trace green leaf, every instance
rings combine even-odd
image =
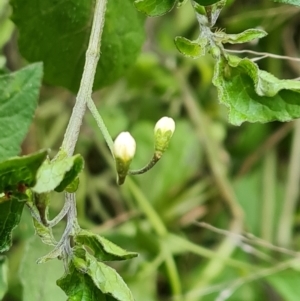
[[[86,274],[79,271],[75,269],[73,262],[69,263],[69,271],[64,276],[57,280],[57,284],[66,294],[69,298],[67,299],[70,301],[106,301],[107,299],[105,295],[99,290],[95,286],[92,279]]]
[[[12,232],[15,227],[19,224],[22,212],[25,202],[21,201],[19,201],[16,197],[12,197],[8,201],[0,203],[0,253],[6,251],[11,247],[12,241]]]
[[[287,4],[293,5],[300,6],[300,0],[272,0],[275,2]]]
[[[71,157],[59,158],[54,161],[50,162],[49,160],[45,161],[39,170],[37,176],[37,184],[31,189],[37,193],[42,193],[49,192],[55,190],[59,192],[62,191],[70,184],[75,180],[83,168],[84,164],[83,157],[79,154]]]
[[[206,46],[208,43],[208,39],[206,38],[202,38],[195,41],[189,41],[191,40],[179,36],[175,38],[175,44],[178,50],[184,55],[188,57],[195,58],[205,55],[206,50]]]
[[[148,15],[149,16],[160,16],[165,14],[172,10],[175,5],[177,1],[178,0],[137,0],[134,2],[137,9],[142,12]]]
[[[2,300],[8,288],[8,278],[7,280],[8,274],[8,262],[6,257],[4,256],[0,256],[0,300]]]
[[[22,193],[26,187],[33,187],[36,182],[36,176],[40,167],[47,157],[47,153],[46,149],[41,151],[30,155],[19,157],[14,157],[5,161],[0,163],[0,193],[5,192],[18,193],[18,192]]]
[[[220,1],[221,0],[192,0],[194,1],[200,5],[204,6],[208,6],[216,3]]]
[[[23,287],[23,301],[31,301],[35,300],[50,301],[54,300],[57,301],[65,301],[66,299],[65,295],[55,284],[57,279],[63,272],[63,266],[62,262],[57,260],[47,263],[40,265],[36,263],[37,258],[50,251],[51,247],[44,245],[37,236],[33,236],[28,242],[25,249],[25,253],[21,264],[19,273],[21,282]]]
[[[20,146],[28,130],[30,124],[33,118],[34,112],[37,106],[37,103],[43,70],[42,72],[42,63],[36,63],[28,66],[16,72],[6,75],[0,76],[0,161],[4,160],[10,157],[18,155],[20,151]]]
[[[299,101],[300,93],[300,82],[293,80],[281,80],[266,71],[259,70],[258,66],[247,58],[243,59],[233,56],[228,56],[229,61],[221,59],[216,63],[213,81],[218,90],[219,100],[229,107],[229,119],[232,124],[239,125],[244,121],[255,122],[268,122],[276,120],[281,121],[288,121],[300,117],[300,105]]]
[[[95,257],[91,255],[83,249],[77,247],[74,251],[74,256],[73,261],[74,265],[77,270],[90,276],[94,283],[97,288],[102,291],[103,294],[109,295],[119,301],[134,301],[134,299],[131,292],[123,280],[120,276],[115,270],[101,262],[97,261]]]
[[[80,82],[85,59],[85,52],[87,48],[92,23],[95,0],[83,1],[71,0],[67,1],[39,0],[32,1],[12,0],[13,14],[12,18],[19,30],[19,48],[22,55],[29,61],[43,61],[45,70],[44,80],[51,84],[65,87],[72,91],[77,92]],[[94,90],[112,83],[126,72],[134,62],[140,51],[144,38],[143,21],[133,6],[131,0],[115,0],[108,2],[105,19],[104,31],[102,36],[101,49],[101,57],[97,69],[94,85]]]
[[[252,41],[252,40],[259,39],[266,36],[267,34],[268,33],[263,30],[259,29],[248,29],[238,34],[227,34],[224,32],[215,32],[214,35],[220,42],[225,43],[235,44],[240,43],[244,43]]]
[[[105,238],[85,230],[81,230],[75,237],[74,239],[76,243],[87,246],[93,251],[95,256],[97,260],[104,261],[120,260],[124,260],[132,258],[137,256],[138,254],[133,252],[129,252],[121,248]]]
[[[52,228],[46,226],[40,223],[34,218],[33,217],[33,222],[36,233],[40,238],[43,243],[45,244],[54,246],[56,243],[55,239],[52,232]]]
[[[299,283],[300,279],[299,270],[295,270],[289,269],[290,270],[283,271],[279,273],[275,273],[271,275],[267,276],[266,280],[270,283],[277,292],[281,295],[282,299],[282,300],[289,301],[297,301],[299,300],[300,288]]]

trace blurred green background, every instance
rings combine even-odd
[[[135,64],[118,82],[95,93],[94,100],[113,138],[121,131],[130,131],[137,143],[137,152],[131,168],[139,168],[147,163],[153,153],[153,128],[157,120],[163,116],[171,116],[176,122],[176,130],[168,150],[160,162],[146,174],[135,177],[128,177],[124,186],[117,187],[113,162],[108,149],[90,113],[86,113],[76,151],[84,156],[86,163],[77,194],[79,224],[108,238],[122,247],[140,253],[138,258],[113,265],[129,285],[137,301],[179,300],[188,301],[212,300],[251,301],[298,301],[300,297],[300,267],[298,259],[300,218],[299,205],[300,165],[300,120],[289,123],[250,124],[246,123],[236,128],[227,122],[227,109],[218,103],[216,88],[212,87],[213,61],[209,55],[196,60],[184,58],[176,49],[173,40],[178,35],[193,39],[198,33],[198,27],[191,6],[187,4],[162,17],[149,19],[145,22],[146,40],[142,51]],[[0,296],[5,301],[66,300],[65,295],[54,282],[63,274],[63,263],[56,260],[38,267],[34,261],[48,251],[33,235],[34,231],[29,213],[25,209],[20,226],[14,231],[14,244],[3,267],[0,280]],[[300,8],[279,5],[269,1],[238,1],[230,0],[215,26],[225,29],[227,33],[236,33],[251,27],[262,27],[269,35],[257,43],[235,46],[237,50],[248,49],[295,57],[299,57],[300,39]],[[22,147],[24,155],[42,148],[50,148],[53,155],[58,152],[74,102],[74,96],[65,89],[43,85],[39,107],[29,133]],[[11,11],[7,0],[0,0],[0,70],[1,74],[19,69],[26,64],[18,52],[17,41],[18,34],[9,18]],[[299,78],[300,63],[267,58],[258,62],[260,67],[281,78]],[[63,203],[63,194],[54,193],[52,197],[52,215],[58,213]]]

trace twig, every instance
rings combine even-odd
[[[245,284],[261,278],[263,278],[287,269],[287,268],[291,267],[296,264],[299,264],[299,259],[294,259],[280,263],[275,266],[268,268],[262,269],[259,271],[255,273],[253,273],[248,276],[240,278],[236,280],[219,294],[219,296],[214,300],[219,301],[224,301],[228,299],[238,288]]]
[[[287,60],[296,62],[300,62],[300,58],[293,57],[281,55],[271,54],[273,53],[262,52],[258,52],[250,50],[241,50],[225,49],[226,52],[235,53],[247,53],[261,56],[260,59],[267,58],[265,57],[276,59]]]
[[[74,106],[70,120],[65,133],[61,148],[68,156],[72,156],[77,142],[80,129],[86,108],[86,103],[91,99],[92,91],[96,69],[100,56],[101,39],[104,25],[105,15],[107,0],[97,0],[96,2],[92,27],[87,51],[86,52],[86,59],[78,93],[76,98],[76,102]],[[65,264],[67,264],[68,256],[71,251],[69,237],[73,230],[78,229],[76,206],[76,198],[75,193],[66,193],[65,202],[69,204],[69,209],[67,212],[67,225],[59,243],[56,248],[60,248],[63,255],[67,255],[67,257],[64,256]]]
[[[299,258],[300,256],[300,252],[298,252],[284,248],[276,246],[268,242],[257,237],[250,233],[247,233],[244,235],[233,233],[229,231],[217,228],[209,224],[202,222],[194,222],[194,224],[212,231],[219,234],[228,236],[238,240],[250,243],[278,252]]]

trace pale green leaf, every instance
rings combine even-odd
[[[109,295],[119,301],[134,301],[134,299],[131,292],[123,280],[120,276],[115,270],[103,263],[96,260],[96,258],[88,253],[84,249],[76,248],[74,251],[74,256],[73,261],[74,265],[77,270],[90,276],[94,283],[97,288],[102,291],[103,294]]]
[[[177,0],[136,0],[135,3],[136,8],[140,11],[148,15],[149,16],[159,16],[165,14],[171,10],[172,10],[175,5],[177,2]]]
[[[49,160],[45,161],[39,170],[37,176],[37,184],[31,189],[37,193],[43,193],[52,191],[56,189],[58,191],[62,191],[71,183],[76,179],[79,173],[83,168],[84,163],[83,159],[81,155],[77,154],[77,155],[71,157],[59,158],[57,160],[50,162]]]
[[[259,70],[258,66],[248,59],[239,59],[238,57],[230,56],[230,61],[221,58],[216,64],[213,82],[218,90],[219,101],[229,107],[229,119],[232,124],[239,125],[244,121],[255,122],[268,122],[276,120],[281,121],[288,121],[300,117],[300,104],[299,100],[300,94],[300,82],[293,80],[280,80],[267,72]]]
[[[109,301],[106,297],[95,285],[89,275],[75,269],[74,264],[71,262],[69,265],[69,269],[68,273],[65,273],[61,278],[57,280],[57,285],[65,292],[68,297],[68,301]]]
[[[0,76],[0,161],[4,160],[10,157],[18,155],[20,151],[20,146],[28,130],[30,124],[33,118],[35,109],[36,109],[43,70],[42,65],[43,64],[37,63],[28,66],[16,72],[6,75]]]
[[[63,272],[63,262],[56,260],[40,265],[36,263],[37,258],[43,255],[51,250],[51,247],[47,246],[41,242],[37,236],[33,236],[28,242],[26,246],[25,253],[21,264],[19,273],[21,282],[23,287],[23,301],[31,301],[35,300],[50,301],[65,301],[66,299],[65,295],[56,285],[56,280]]]
[[[175,38],[175,44],[177,48],[181,53],[187,57],[196,58],[205,55],[207,43],[208,43],[208,39],[206,38],[202,38],[195,41],[189,41],[191,40],[179,36]]]
[[[75,243],[87,246],[93,251],[95,256],[97,260],[104,261],[120,260],[124,260],[132,258],[137,256],[137,253],[127,251],[121,248],[110,241],[99,235],[90,232],[85,230],[82,230],[74,237]]]
[[[300,6],[300,0],[272,0],[275,2],[287,4],[293,5]]]
[[[233,44],[250,42],[251,41],[265,37],[267,34],[264,30],[258,29],[248,29],[238,34],[227,34],[224,32],[217,32],[213,35],[222,43],[228,43]]]

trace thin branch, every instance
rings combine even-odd
[[[101,131],[106,142],[112,155],[113,155],[113,145],[114,143],[103,120],[94,103],[92,99],[93,98],[89,98],[87,102],[87,105],[95,120],[98,126]]]
[[[82,122],[83,117],[86,109],[86,104],[91,97],[93,84],[96,71],[97,64],[99,60],[100,56],[101,39],[104,25],[106,6],[107,0],[97,0],[96,3],[91,33],[88,48],[86,52],[86,57],[85,64],[82,76],[79,90],[76,98],[76,102],[66,131],[64,137],[62,145],[62,150],[66,152],[68,156],[72,156],[74,152],[75,146],[78,139],[79,132]]]
[[[255,55],[258,55],[262,57],[258,59],[262,59],[267,57],[275,59],[290,60],[288,61],[300,62],[300,58],[290,57],[291,56],[278,55],[270,53],[264,52],[260,52],[249,50],[241,50],[225,49],[226,52],[233,53],[247,53]]]
[[[257,237],[250,233],[247,233],[244,235],[233,233],[229,231],[217,228],[209,224],[202,222],[194,222],[194,224],[219,234],[231,237],[234,239],[245,242],[254,244],[277,252],[295,257],[299,258],[300,256],[300,252],[298,252],[284,248],[276,246],[268,242]]]

